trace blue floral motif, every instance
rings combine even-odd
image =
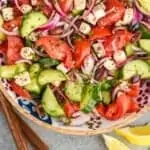
[[[39,115],[36,111],[35,106],[37,106],[33,103],[24,99],[20,98],[18,98],[18,104],[26,110],[32,115],[40,120],[41,120],[47,123],[52,124],[52,122],[51,117],[50,117],[47,115],[39,116]]]

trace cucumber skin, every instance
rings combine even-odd
[[[48,84],[49,83],[53,83],[57,81],[57,82],[61,82],[66,80],[66,76],[60,71],[52,69],[47,69],[42,71],[41,71],[39,75],[38,80],[39,84],[43,86],[44,85]]]
[[[140,47],[145,51],[145,52],[150,53],[150,39],[140,39],[139,42]]]
[[[130,62],[125,65],[122,71],[123,75],[123,79],[127,80],[134,76],[135,75],[140,75],[142,79],[143,78],[149,78],[150,76],[150,68],[148,64],[149,63],[144,62],[146,61],[138,60],[134,60]],[[133,68],[134,67],[136,68]]]
[[[42,106],[46,113],[51,116],[56,117],[60,117],[65,116],[65,114],[63,110],[59,104],[58,103],[52,91],[49,87],[50,86],[47,86],[43,94],[42,99]]]
[[[32,11],[32,12],[24,16],[21,27],[20,32],[20,34],[23,38],[28,36],[33,30],[40,26],[44,24],[48,21],[47,17],[42,13],[37,11]]]

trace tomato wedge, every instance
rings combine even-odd
[[[140,89],[140,83],[136,83],[131,85],[130,85],[129,89],[126,93],[131,97],[137,97],[139,95]]]
[[[73,0],[59,0],[59,3],[61,8],[64,12],[68,12],[72,9],[73,5]]]
[[[36,46],[40,46],[44,47],[44,49],[46,52],[51,58],[63,61],[66,67],[70,69],[73,67],[73,63],[72,56],[71,48],[66,44],[68,43],[66,43],[58,38],[57,38],[53,36],[43,36],[45,37],[41,37],[36,43]]]
[[[108,26],[112,25],[118,21],[123,17],[125,10],[125,8],[123,4],[118,0],[107,0],[106,3],[107,11],[108,9],[109,13],[98,21],[98,25],[104,27],[104,26]]]
[[[11,29],[14,29],[16,27],[20,27],[22,22],[23,17],[21,16],[18,17],[13,20],[5,22],[3,26],[6,30],[11,31],[13,30]]]
[[[109,120],[116,120],[122,117],[128,112],[131,111],[129,112],[133,111],[131,112],[135,111],[135,108],[132,108],[131,105],[132,103],[130,102],[132,102],[130,97],[126,94],[125,93],[121,93],[117,98],[115,102],[107,106],[105,106],[102,104],[98,105],[96,108],[99,113],[104,117]]]
[[[72,116],[75,112],[79,111],[79,107],[75,104],[71,103],[73,102],[67,101],[66,102],[64,105],[64,109],[66,116],[70,118],[71,116],[72,118]]]
[[[0,51],[6,53],[8,48],[8,43],[6,41],[1,44],[0,45]]]
[[[115,52],[122,49],[124,47],[125,47],[126,44],[130,42],[128,41],[130,41],[132,37],[132,33],[129,32],[125,29],[121,30],[118,30],[111,36],[105,39],[104,44],[104,46],[106,53],[107,56],[112,56],[114,52]]]
[[[90,40],[84,39],[80,40],[77,40],[75,44],[75,58],[76,64],[75,62],[75,67],[79,68],[82,64],[85,58],[90,54],[91,50],[91,43],[88,41]]]
[[[18,85],[13,81],[11,81],[10,84],[13,91],[17,93],[15,94],[17,94],[22,97],[29,99],[32,99],[32,97],[30,93],[25,89]]]
[[[7,58],[7,63],[9,64],[13,64],[18,60],[21,58],[20,53],[21,48],[23,47],[23,43],[21,39],[19,37],[15,36],[9,36],[7,37],[8,43]]]
[[[90,40],[93,40],[91,41],[103,38],[107,36],[110,36],[111,35],[111,31],[107,28],[100,27],[97,27],[93,28],[90,36]]]

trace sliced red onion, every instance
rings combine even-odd
[[[10,32],[1,27],[0,28],[0,32],[4,33],[5,34],[10,36],[14,36],[19,35],[18,32],[14,31]]]
[[[50,1],[48,0],[43,0],[46,5],[47,6],[51,9],[52,9],[52,5]]]
[[[16,60],[16,64],[21,63],[27,63],[31,65],[32,63],[32,61],[24,59],[22,59],[17,61]]]
[[[59,14],[63,17],[66,17],[67,15],[68,14],[64,13],[60,6],[58,2],[58,0],[52,0],[54,5],[54,7]]]
[[[19,3],[18,0],[14,0],[16,6],[19,11],[22,12],[22,10],[20,6],[19,7]]]
[[[134,16],[132,21],[132,25],[136,25],[138,23],[143,19],[143,15],[141,14],[142,13],[138,11],[137,8],[134,8]]]
[[[89,7],[85,14],[82,16],[84,17],[88,16],[94,7],[96,3],[97,0],[90,0],[91,2],[89,5]]]
[[[60,38],[64,38],[72,34],[74,30],[72,29],[60,35],[55,35],[55,36]]]
[[[41,31],[46,30],[50,30],[57,26],[57,25],[60,20],[60,15],[56,13],[53,19],[46,24],[43,25],[37,28],[36,30],[43,30]]]
[[[67,36],[67,41],[69,45],[72,49],[74,49],[74,45],[72,43],[70,35]]]
[[[150,30],[150,23],[144,22],[146,21],[141,21],[140,23],[142,24]]]
[[[92,74],[92,71],[94,67],[95,62],[93,57],[94,56],[90,55],[86,57],[83,63],[83,66],[81,68],[83,73],[88,75]]]
[[[143,7],[142,9],[142,5],[141,7],[138,1],[139,0],[136,0],[134,1],[137,8],[141,13],[145,15],[150,16],[150,12],[148,12],[145,10],[144,9]]]
[[[38,56],[43,57],[47,57],[47,54],[41,52],[34,48],[33,47],[33,50]]]

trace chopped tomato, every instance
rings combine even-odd
[[[13,81],[11,81],[10,84],[13,91],[17,93],[15,94],[19,94],[18,95],[28,99],[32,99],[32,97],[30,93],[25,89],[22,87],[18,85]]]
[[[45,5],[42,7],[42,11],[45,15],[50,16],[50,15],[52,11],[53,10],[49,8],[49,7]]]
[[[95,40],[103,38],[107,36],[110,36],[111,35],[111,31],[107,28],[100,27],[97,27],[93,28],[91,33],[90,40]]]
[[[71,10],[73,5],[73,0],[59,0],[59,2],[61,9],[65,12],[67,12]]]
[[[98,25],[104,27],[104,26],[108,26],[112,25],[118,21],[123,17],[125,10],[125,8],[123,4],[118,0],[107,0],[106,3],[107,10],[110,11],[105,15],[107,16],[105,16],[98,21]]]
[[[79,111],[79,107],[76,106],[78,105],[71,103],[73,102],[66,101],[66,103],[64,105],[64,109],[66,116],[70,118],[71,116],[72,118],[72,116],[75,112]]]
[[[138,112],[140,109],[138,104],[136,104],[138,103],[132,100],[131,103],[130,107],[127,112],[128,113]]]
[[[8,48],[8,43],[6,41],[1,44],[0,45],[0,51],[6,53]]]
[[[21,58],[20,53],[21,48],[23,47],[23,43],[21,39],[19,37],[15,36],[9,36],[7,37],[8,41],[8,45],[7,56],[7,60],[8,64],[13,64],[18,60]]]
[[[22,18],[24,17],[20,16],[22,17],[18,17],[13,20],[5,22],[4,24],[4,28],[9,31],[13,31],[11,30],[14,29],[16,27],[20,27],[22,22]]]
[[[41,37],[36,43],[37,46],[43,46],[45,51],[46,51],[46,52],[51,58],[63,61],[65,65],[69,68],[72,68],[73,64],[72,55],[70,47],[63,41],[53,36],[44,36],[46,37]]]
[[[107,56],[112,56],[114,52],[115,52],[122,49],[124,47],[125,47],[126,44],[130,42],[128,41],[130,41],[132,37],[132,33],[129,32],[125,29],[121,30],[118,30],[111,36],[105,39],[104,44],[104,46]]]
[[[89,41],[90,40],[84,39],[80,40],[77,40],[75,44],[75,62],[76,60],[75,66],[78,68],[81,66],[85,58],[90,54],[91,50],[91,45]]]
[[[116,120],[122,117],[131,109],[131,98],[127,95],[124,93],[120,93],[122,94],[118,96],[115,102],[107,106],[105,106],[102,104],[98,105],[96,108],[99,113],[104,117],[109,120]],[[133,112],[133,109],[132,110]]]
[[[138,83],[130,85],[129,89],[126,93],[131,97],[137,97],[139,95],[140,89],[140,83]]]

